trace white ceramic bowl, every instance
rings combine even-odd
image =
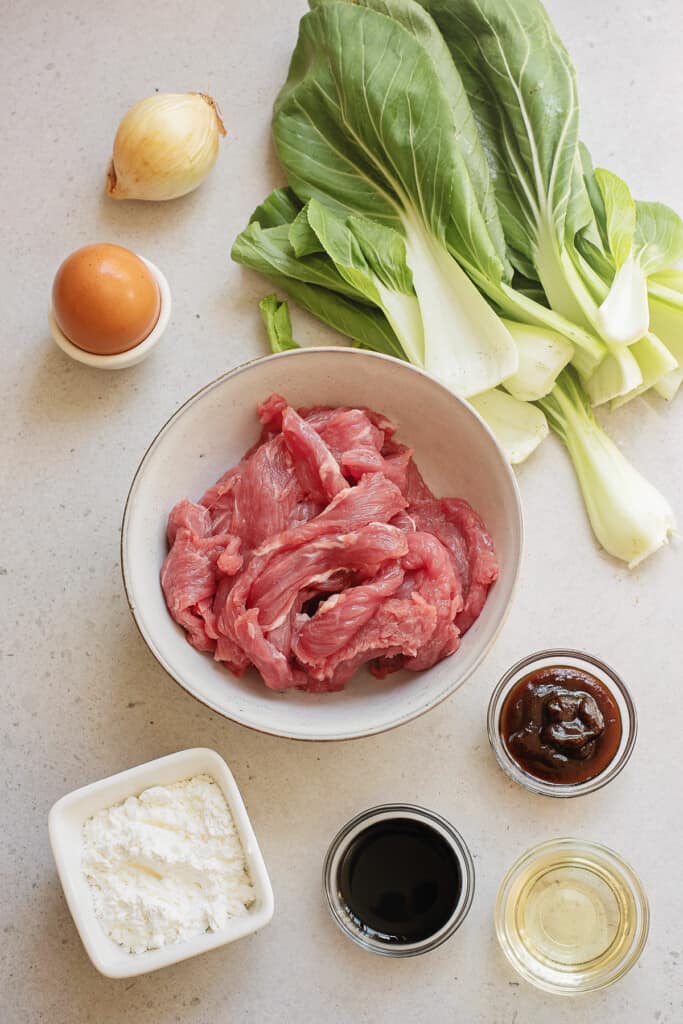
[[[170,317],[172,304],[170,288],[165,276],[157,266],[145,258],[140,256],[155,278],[160,291],[160,310],[158,319],[151,333],[141,343],[126,351],[111,355],[104,355],[88,352],[73,344],[62,331],[57,322],[51,304],[48,311],[48,324],[53,339],[61,350],[75,360],[91,367],[110,370],[116,370],[128,368],[144,360],[158,344],[167,326]]]
[[[324,348],[295,350],[250,362],[223,375],[189,399],[170,419],[152,442],[134,477],[124,514],[122,533],[122,571],[129,604],[144,640],[164,668],[191,694],[226,717],[265,732],[297,739],[336,740],[365,736],[393,728],[425,712],[455,691],[479,664],[491,646],[505,618],[517,578],[522,542],[521,508],[514,476],[490,431],[471,407],[423,372],[394,358],[353,349]],[[257,440],[259,429],[255,405],[274,391],[282,393],[294,406],[329,405],[369,406],[397,421],[399,439],[415,448],[416,463],[436,495],[465,497],[483,517],[492,535],[501,570],[479,619],[466,635],[456,654],[423,673],[398,672],[379,682],[362,669],[342,692],[321,695],[290,691],[283,694],[268,690],[254,669],[240,678],[189,645],[181,628],[169,617],[158,578],[167,551],[165,531],[169,510],[181,497],[196,499]]]
[[[150,972],[242,938],[265,926],[273,918],[274,902],[270,880],[242,798],[227,764],[216,751],[195,747],[132,768],[74,791],[56,802],[49,813],[49,835],[56,866],[69,908],[87,953],[95,967],[108,978],[124,978]],[[240,839],[256,897],[246,913],[230,920],[222,929],[140,954],[129,953],[106,934],[96,916],[88,882],[81,868],[82,824],[95,813],[155,785],[169,785],[199,774],[209,774],[220,787],[233,816]]]

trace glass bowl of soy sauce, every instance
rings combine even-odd
[[[323,867],[323,890],[332,916],[344,934],[366,950],[389,957],[408,957],[428,952],[445,942],[462,924],[470,908],[474,893],[474,865],[468,849],[461,835],[446,819],[428,809],[408,804],[387,804],[363,811],[343,826],[330,845]]]

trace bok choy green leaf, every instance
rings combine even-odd
[[[253,213],[271,228],[250,225],[234,242],[232,258],[260,271],[313,314],[368,349],[379,351],[422,365],[422,325],[405,256],[404,239],[394,230],[356,216],[345,218],[313,199],[303,207],[294,196],[277,189]],[[509,390],[517,389],[519,397],[493,390],[473,399],[482,416],[489,424],[509,460],[515,463],[527,458],[548,433],[543,413],[521,398],[525,393],[535,398],[547,392],[571,354],[571,345],[563,338],[541,329],[508,323],[521,359],[516,374],[505,383]],[[294,346],[287,306],[271,294],[259,303],[273,352]],[[331,282],[333,267],[362,300],[374,303],[378,307],[362,306],[331,290],[307,283],[309,256],[314,255],[319,273],[321,260],[331,263],[326,273]],[[300,263],[302,281],[282,275],[282,267],[293,273]],[[540,342],[535,352],[531,352],[531,336]],[[268,268],[274,249],[278,250],[278,259]]]
[[[607,291],[598,312],[598,317],[604,329],[613,336],[636,341],[645,335],[650,327],[648,293],[650,276],[670,269],[683,255],[683,222],[672,209],[661,203],[634,201],[626,183],[612,172],[602,168],[593,169],[587,150],[582,146],[584,176],[593,205],[596,221],[604,242],[602,253],[598,253],[595,246],[584,247],[588,262]]]
[[[645,335],[649,327],[646,274],[634,254],[634,239],[636,228],[636,205],[625,182],[607,169],[596,168],[595,178],[603,200],[607,249],[612,258],[614,273],[609,289],[598,310],[598,326],[604,336],[630,344]]]
[[[352,339],[357,345],[405,359],[405,354],[397,337],[384,315],[360,292],[341,276],[316,239],[313,252],[298,258],[290,239],[296,225],[300,230],[302,205],[290,189],[276,189],[257,207],[248,226],[234,241],[231,253],[233,260],[261,273],[305,309],[342,334]]]
[[[499,260],[473,260],[464,252],[457,224],[447,229],[446,240],[450,251],[498,312],[510,320],[536,325],[564,335],[575,346],[574,363],[585,374],[591,374],[605,354],[605,346],[594,334],[549,308],[543,294],[537,291],[521,290],[511,283],[510,267],[505,246],[505,238],[496,203],[494,185],[488,167],[487,159],[463,82],[446,45],[432,18],[412,0],[352,0],[355,4],[386,14],[405,27],[433,61],[454,115],[458,145],[474,190],[474,194]],[[428,263],[421,259],[418,263],[427,267]],[[448,276],[446,272],[444,284],[448,287]],[[318,4],[334,0],[317,0]],[[472,229],[465,220],[465,228]]]
[[[262,299],[259,303],[259,307],[269,340],[271,349],[274,353],[294,349],[300,346],[293,340],[291,319],[287,302],[280,302],[275,294],[270,294]]]
[[[674,296],[657,276],[673,272],[668,268],[683,255],[683,223],[675,212],[662,204],[634,201],[626,184],[612,172],[600,168],[594,169],[587,149],[581,145],[584,178],[593,208],[600,237],[597,244],[582,235],[577,240],[584,270],[592,273],[596,294],[604,297],[598,314],[614,323],[619,320],[639,327],[642,336],[628,350],[638,365],[642,380],[630,390],[612,399],[612,407],[621,405],[666,379],[664,388],[668,395],[674,386],[683,351],[680,324],[675,327],[666,313],[653,316],[661,300],[668,304]],[[586,386],[594,405],[609,398],[612,388],[609,376],[615,370],[612,352]]]
[[[420,309],[414,292],[412,275],[407,265],[404,241],[400,234],[390,228],[359,217],[344,218],[315,199],[311,199],[304,210],[310,228],[338,272],[355,290],[382,310],[398,339],[409,360],[419,366],[425,366],[425,345]]]
[[[434,17],[454,57],[469,96],[491,166],[511,263],[525,276],[538,278],[555,315],[574,324],[575,335],[566,334],[576,346],[574,362],[584,378],[590,376],[610,348],[612,366],[599,391],[604,402],[643,383],[637,362],[623,350],[641,335],[632,329],[612,331],[599,314],[600,302],[585,277],[573,242],[578,233],[598,234],[582,171],[578,140],[578,102],[574,69],[541,4],[531,0],[419,0]],[[501,304],[504,314],[563,330],[560,325],[521,316]],[[521,297],[507,295],[512,304]]]
[[[527,277],[531,266],[542,285],[552,308],[579,324],[589,324],[588,311],[593,310],[594,302],[575,272],[565,248],[573,190],[582,188],[582,178],[575,173],[578,156],[578,102],[574,69],[541,4],[533,0],[421,0],[438,25],[462,75],[493,170],[499,209],[512,261]]]
[[[273,127],[277,150],[292,188],[302,200],[317,199],[343,215],[359,214],[400,232],[405,238],[406,258],[412,277],[424,331],[424,366],[463,397],[494,387],[517,370],[517,352],[508,331],[464,271],[471,266],[490,278],[502,280],[506,272],[505,254],[490,224],[496,213],[490,201],[481,208],[469,169],[472,148],[480,146],[464,93],[458,106],[453,97],[458,75],[442,46],[439,66],[413,31],[377,9],[343,2],[321,2],[303,18],[287,81],[276,100]],[[451,71],[446,88],[442,81],[444,63]],[[479,173],[486,174],[485,160],[478,161]]]

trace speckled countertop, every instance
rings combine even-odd
[[[233,364],[265,351],[256,303],[264,284],[228,261],[229,245],[255,204],[280,179],[269,141],[269,108],[286,70],[304,0],[96,1],[3,0],[0,72],[4,111],[0,167],[3,454],[0,561],[3,711],[0,719],[3,778],[0,902],[0,1019],[5,1024],[165,1024],[169,1022],[458,1021],[464,1024],[572,1024],[589,1020],[673,1024],[683,1021],[683,822],[676,774],[683,726],[680,695],[683,550],[668,549],[632,575],[595,551],[568,464],[553,439],[518,473],[525,507],[527,543],[520,588],[511,616],[491,656],[460,693],[423,718],[392,733],[350,744],[304,745],[259,735],[217,717],[171,683],[136,633],[123,596],[117,549],[123,503],[135,467],[155,431],[188,395]],[[270,927],[245,941],[138,980],[115,983],[98,975],[84,953],[58,883],[47,840],[47,810],[60,795],[99,777],[194,744],[213,747],[226,757],[241,787],[272,876],[278,910]],[[650,943],[636,970],[611,990],[572,1002],[545,996],[520,981],[497,948],[491,920],[495,889],[508,864],[530,844],[563,833],[605,840],[630,860],[647,886],[653,913]],[[427,957],[398,962],[366,955],[338,933],[320,899],[320,865],[328,840],[351,813],[388,799],[422,803],[447,815],[463,833],[476,859],[477,890],[471,916],[453,939]],[[683,205],[683,142],[678,111],[683,88],[683,7],[672,0],[549,0],[549,9],[579,68],[584,137],[599,160],[626,176],[637,195]],[[638,702],[641,734],[630,766],[609,788],[580,801],[547,801],[518,790],[496,769],[485,735],[485,707],[492,684],[510,663],[532,649],[566,643],[599,653],[623,673]],[[112,375],[76,366],[52,345],[45,324],[51,275],[70,249],[97,240],[120,241],[154,260],[168,275],[176,304],[166,338],[148,362]],[[168,205],[114,204],[102,189],[114,127],[131,102],[156,90],[204,90],[219,98],[229,133],[212,179],[192,196]],[[683,523],[683,398],[672,407],[641,399],[611,418],[613,435],[672,500]],[[321,336],[314,322],[298,314],[295,327],[305,342]]]

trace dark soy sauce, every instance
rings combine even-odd
[[[395,818],[375,823],[360,833],[351,843],[342,860],[339,871],[339,888],[341,899],[350,917],[363,932],[374,939],[394,944],[412,944],[426,939],[438,932],[449,919],[457,906],[462,887],[462,875],[458,859],[453,849],[443,836],[429,825],[406,818]]]

